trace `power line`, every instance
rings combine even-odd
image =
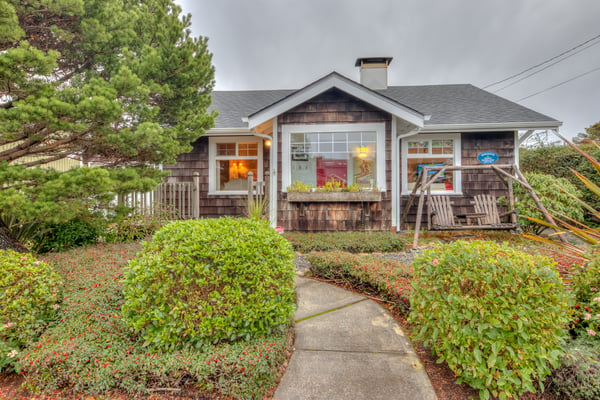
[[[600,41],[591,44],[573,53],[546,66],[536,71],[534,71],[517,80],[502,87],[492,92],[494,93],[498,92],[514,85],[524,80],[545,70],[568,58],[573,56],[587,49],[600,43]]]
[[[482,88],[484,89],[502,83],[521,75],[537,68],[545,64],[573,51],[574,50],[579,48],[599,38],[600,38],[600,34],[599,34],[563,52],[540,63],[526,69],[516,74],[510,76],[506,78],[487,85]],[[567,58],[566,56],[563,60]]]
[[[598,67],[584,73],[578,75],[572,78],[547,88],[522,98],[521,98],[515,101],[519,102],[545,92],[555,88],[572,81],[592,73],[596,71],[600,70],[600,67]]]

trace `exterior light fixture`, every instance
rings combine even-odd
[[[266,147],[270,147],[272,143],[271,144],[271,140],[267,140],[269,139],[265,140],[264,144]]]

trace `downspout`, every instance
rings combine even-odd
[[[402,213],[401,204],[401,196],[402,190],[400,169],[401,161],[401,156],[400,141],[405,138],[418,134],[422,130],[418,127],[402,135],[397,136],[395,145],[394,145],[397,156],[396,159],[397,164],[395,167],[397,172],[396,173],[398,181],[396,184],[396,190],[394,190],[392,194],[395,198],[392,203],[396,210],[396,224],[398,234],[402,231],[402,227],[400,226]]]

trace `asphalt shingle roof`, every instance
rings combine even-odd
[[[469,84],[454,84],[450,85],[402,86],[389,87],[377,92],[403,105],[411,108],[431,117],[424,125],[469,124],[525,123],[536,122],[559,122],[554,119]],[[216,120],[215,128],[243,128],[247,126],[242,119],[278,101],[297,91],[295,90],[253,90],[249,91],[213,91],[212,96],[213,102],[211,108],[220,112]]]

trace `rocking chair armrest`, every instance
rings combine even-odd
[[[504,217],[508,215],[514,214],[518,214],[518,209],[515,209],[505,212],[499,214],[499,217]]]

